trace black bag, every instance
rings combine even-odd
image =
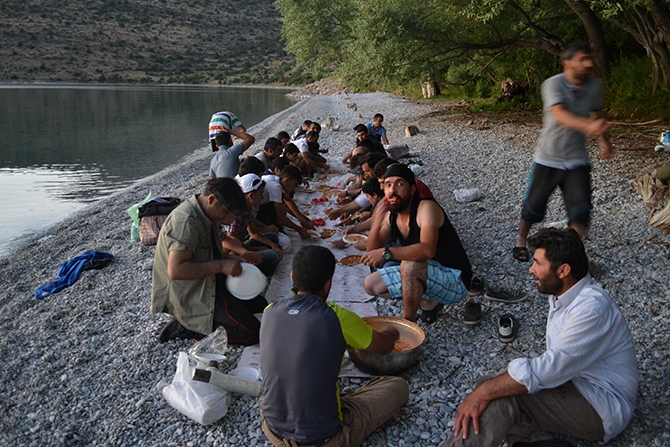
[[[181,203],[181,199],[170,197],[157,197],[150,200],[138,208],[138,217],[140,218],[150,216],[168,215]]]

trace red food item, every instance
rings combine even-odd
[[[325,226],[326,223],[324,219],[320,218],[315,218],[317,219],[312,219],[312,222],[317,226]]]
[[[328,200],[328,198],[322,197],[318,198],[315,198],[311,200],[312,205],[316,205],[327,202]]]

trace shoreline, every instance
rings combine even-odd
[[[238,88],[261,89],[265,88],[270,89],[275,89],[298,90],[305,86],[284,86],[274,85],[252,84],[248,85],[234,84],[171,84],[167,83],[163,84],[155,83],[86,83],[72,83],[54,82],[52,83],[40,81],[33,83],[0,83],[0,88],[33,88],[37,87],[48,88],[85,88],[108,87],[120,88],[127,87],[176,87],[191,88],[195,87],[218,88]]]
[[[155,337],[167,316],[149,314],[153,248],[129,243],[131,221],[125,210],[152,190],[155,196],[187,197],[203,189],[211,155],[205,151],[180,162],[90,207],[0,261],[2,324],[0,399],[5,403],[0,420],[0,439],[3,445],[42,445],[67,444],[269,446],[260,429],[257,399],[234,395],[227,416],[208,427],[199,426],[170,407],[159,392],[173,377],[178,353],[193,345],[182,340],[159,344]],[[532,296],[528,301],[511,306],[482,300],[485,321],[475,329],[462,325],[462,304],[447,307],[434,325],[426,328],[427,340],[418,364],[400,375],[410,381],[411,401],[389,423],[371,435],[363,445],[436,445],[450,433],[455,411],[478,375],[502,369],[512,358],[542,353],[547,300],[537,293],[527,272],[531,264],[514,261],[510,253],[515,240],[519,205],[539,127],[496,124],[477,130],[455,115],[444,115],[443,103],[403,99],[386,93],[312,97],[304,99],[248,129],[257,138],[248,155],[261,151],[264,140],[283,129],[290,133],[306,118],[322,122],[330,115],[343,127],[339,132],[323,130],[321,144],[330,150],[329,156],[341,157],[353,142],[353,125],[371,120],[373,113],[383,112],[391,143],[408,143],[425,167],[420,178],[430,186],[458,232],[476,273],[492,284],[522,288]],[[669,377],[670,359],[666,347],[670,341],[670,237],[646,226],[648,214],[631,183],[658,156],[623,152],[610,162],[593,159],[594,214],[586,245],[588,257],[603,267],[601,282],[623,311],[636,342],[641,380],[638,407],[630,426],[608,446],[668,445],[667,410],[670,406],[670,383],[660,379]],[[116,260],[104,269],[84,272],[76,284],[41,301],[32,296],[38,286],[55,278],[57,265],[90,249],[114,253]],[[500,343],[494,331],[498,315],[511,311],[522,324],[516,341],[508,345]],[[479,202],[456,204],[452,190],[475,187],[483,191]],[[395,302],[377,299],[379,315],[395,315],[401,310]],[[553,199],[545,222],[563,220],[562,202]],[[233,369],[243,350],[231,346],[225,370]],[[416,124],[421,132],[412,138],[404,137],[404,126]],[[360,385],[361,379],[342,379],[342,386],[351,389]],[[357,111],[345,106],[356,102]]]

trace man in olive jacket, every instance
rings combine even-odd
[[[228,334],[229,343],[249,345],[259,342],[260,321],[252,314],[262,312],[267,303],[264,297],[260,296],[248,301],[239,300],[231,295],[225,284],[226,275],[237,276],[243,273],[239,257],[223,255],[219,227],[231,223],[246,206],[246,202],[238,183],[233,178],[218,178],[208,180],[203,193],[196,195],[184,202],[169,215],[162,228],[158,239],[153,269],[151,313],[163,312],[172,315],[159,334],[158,339],[163,342],[176,338],[201,338],[220,326],[224,326]]]

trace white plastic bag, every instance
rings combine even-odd
[[[454,190],[454,195],[457,202],[464,203],[475,201],[481,199],[481,194],[478,188],[472,189],[464,189]]]
[[[209,383],[194,381],[192,377],[194,368],[189,366],[188,355],[184,352],[180,352],[177,364],[177,369],[172,383],[163,389],[163,395],[171,406],[190,418],[203,425],[208,425],[220,419],[226,414],[231,399],[227,392]]]

